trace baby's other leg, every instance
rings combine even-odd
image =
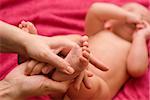
[[[29,33],[33,34],[37,34],[37,30],[34,25],[30,22],[26,21],[28,22],[23,21],[19,24],[19,28]]]
[[[88,67],[90,54],[89,52],[87,39],[83,39],[85,40],[81,42],[81,45],[83,45],[82,47],[78,46],[77,45],[73,47],[66,57],[65,60],[74,68],[75,72],[71,75],[67,75],[63,73],[58,70],[56,70],[52,76],[52,80],[53,79],[57,81],[64,81],[73,79],[78,76],[81,72],[82,71]]]

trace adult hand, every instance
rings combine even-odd
[[[65,48],[69,49],[76,43],[69,41],[64,41],[63,39],[59,38],[51,38],[40,36],[29,34],[26,32],[16,27],[0,21],[0,52],[13,52],[21,54],[28,55],[29,57],[42,62],[51,64],[53,66],[59,69],[60,71],[65,72],[69,74],[72,74],[74,70],[72,69],[68,63],[61,58],[59,57],[55,54],[52,52],[58,52]]]
[[[24,75],[24,71],[28,63],[29,62],[26,62],[20,65],[19,65],[14,69],[6,76],[4,80],[0,81],[0,97],[3,96],[5,97],[0,99],[4,100],[2,99],[7,100],[9,98],[11,99],[9,100],[21,100],[29,96],[36,96],[48,94],[62,93],[66,92],[67,89],[70,84],[70,82],[57,82],[50,79],[48,79],[48,77],[41,75],[28,76]],[[2,83],[3,81],[3,85]],[[6,92],[6,96],[5,94]],[[5,99],[6,97],[7,99]]]
[[[59,36],[51,37],[47,37],[35,35],[31,35],[26,41],[25,43],[24,43],[27,54],[29,57],[44,63],[47,63],[52,66],[57,68],[61,71],[69,74],[71,74],[75,71],[70,67],[69,63],[68,63],[60,57],[55,54],[58,54],[60,52],[69,52],[69,51],[72,47],[74,45],[78,45],[72,41],[67,39],[61,38]],[[31,72],[32,71],[32,67],[31,66],[34,66],[31,64],[29,65],[32,65],[27,67],[26,74],[27,72],[27,74]]]

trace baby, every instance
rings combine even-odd
[[[77,39],[80,41],[80,46],[74,47],[71,50],[68,54],[63,57],[66,59],[76,71],[75,74],[68,76],[56,70],[52,76],[53,79],[59,81],[67,80],[71,80],[75,77],[75,81],[69,86],[67,91],[61,94],[61,99],[68,100],[109,100],[113,98],[113,97],[130,77],[138,77],[143,75],[146,71],[148,67],[148,53],[147,49],[146,42],[150,37],[150,24],[149,26],[150,18],[150,14],[146,8],[140,5],[135,3],[131,3],[124,5],[121,7],[112,4],[100,3],[96,3],[92,5],[87,14],[85,24],[85,31],[89,37],[89,43],[87,37],[81,39]],[[109,70],[105,72],[102,71],[98,68],[89,63],[89,61],[90,52],[97,58],[102,61],[105,65],[109,67]],[[34,26],[27,22],[23,22],[23,23],[19,25],[21,29],[25,30],[29,32],[34,33]],[[92,72],[92,77],[86,77],[88,73],[84,71],[87,69]],[[89,78],[87,84],[90,84],[90,88],[86,87],[84,82],[85,78]],[[73,84],[80,84],[80,88],[76,88]],[[72,40],[77,40],[74,36],[70,36]],[[61,36],[64,38],[69,36]],[[88,47],[91,49],[89,53]],[[57,100],[58,98],[53,97]],[[141,19],[144,20],[145,21],[141,21]]]

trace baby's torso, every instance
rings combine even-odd
[[[102,71],[92,66],[90,66],[90,70],[97,75],[103,79],[108,85],[110,89],[111,94],[113,97],[116,93],[125,82],[128,78],[129,76],[127,72],[127,58],[129,50],[130,49],[131,43],[121,38],[115,34],[112,33],[108,31],[101,31],[103,32],[96,33],[94,36],[90,37],[89,42],[89,46],[91,51],[93,55],[103,62],[105,65],[109,67],[109,71],[105,72]]]

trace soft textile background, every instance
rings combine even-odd
[[[2,20],[6,22],[17,26],[20,22],[22,20],[29,21],[33,22],[36,26],[40,35],[51,36],[55,35],[76,34],[84,34],[84,20],[86,13],[88,9],[91,4],[98,1],[102,2],[106,2],[113,3],[120,5],[130,2],[136,2],[140,3],[146,7],[150,9],[150,0],[0,0],[0,20]],[[137,79],[130,79],[124,86],[116,96],[113,100],[149,100],[149,87],[150,83],[149,82],[149,78],[150,72],[147,72],[145,75]],[[17,58],[16,54],[0,54],[0,79],[3,79],[7,73],[13,69],[17,64]],[[45,96],[41,97],[37,97],[31,99],[35,100],[49,100],[49,96]]]

